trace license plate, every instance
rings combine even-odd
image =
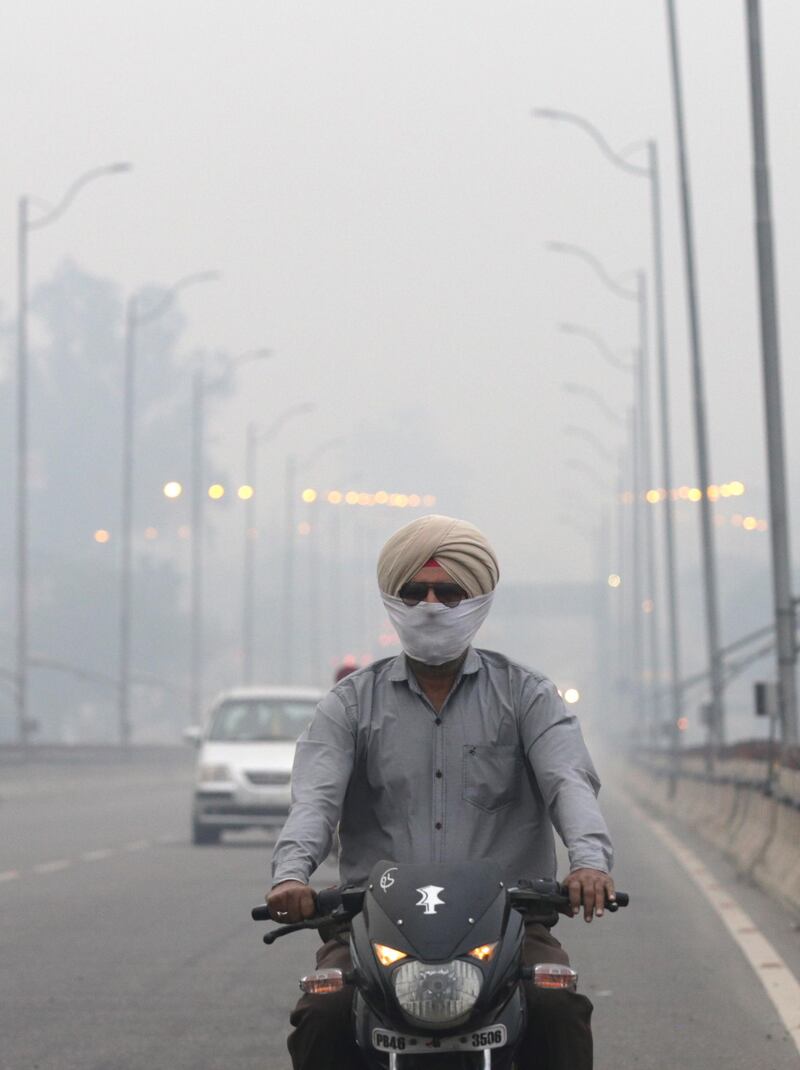
[[[484,1029],[460,1035],[447,1037],[425,1037],[406,1035],[382,1029],[372,1029],[372,1047],[378,1051],[422,1055],[450,1051],[471,1051],[498,1048],[504,1046],[507,1040],[507,1031],[505,1025],[499,1024]]]

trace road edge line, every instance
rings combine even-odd
[[[800,983],[784,960],[750,917],[727,892],[722,889],[709,868],[659,820],[652,816],[626,793],[629,807],[635,810],[643,821],[648,824],[690,876],[726,927],[761,983],[795,1045],[800,1053]]]

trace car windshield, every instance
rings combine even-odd
[[[274,741],[295,741],[312,719],[316,704],[314,700],[248,699],[226,701],[219,707],[214,716],[208,739],[214,741],[239,742]]]

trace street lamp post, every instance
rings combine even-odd
[[[639,269],[636,273],[636,287],[632,290],[614,280],[595,256],[579,246],[558,242],[549,242],[548,249],[574,256],[588,264],[605,287],[620,298],[637,303],[639,346],[635,365],[636,379],[638,449],[634,458],[638,480],[633,484],[636,495],[634,508],[637,512],[645,507],[644,500],[645,488],[652,487],[652,460],[649,412],[650,406],[649,371],[647,328],[647,291],[645,273]],[[651,592],[638,608],[638,613],[647,612],[649,616],[651,691],[653,702],[652,716],[647,720],[652,735],[654,721],[660,721],[661,693],[658,685],[660,677],[660,662],[659,617],[656,612],[656,573],[654,527],[652,513],[647,509],[644,514],[647,549],[645,557],[647,564],[647,584]]]
[[[89,170],[75,180],[55,207],[37,218],[30,217],[30,197],[19,197],[17,223],[17,445],[16,546],[17,599],[16,604],[16,677],[17,739],[22,748],[27,748],[31,727],[28,709],[29,621],[29,544],[28,521],[29,491],[29,412],[27,319],[28,315],[28,236],[30,231],[44,228],[60,218],[83,188],[96,178],[131,171],[130,163],[115,163]]]
[[[649,632],[651,672],[651,693],[653,701],[653,715],[649,720],[650,744],[657,743],[664,718],[662,705],[659,597],[657,593],[655,534],[655,516],[645,496],[648,490],[653,487],[652,440],[650,432],[650,393],[647,333],[647,290],[644,272],[638,271],[636,280],[639,316],[640,355],[637,364],[639,395],[639,413],[642,471],[644,486],[638,506],[643,512],[646,544],[648,549],[645,558],[647,569],[647,584],[650,594],[647,604],[643,604],[640,610],[651,615]]]
[[[692,210],[685,131],[679,50],[674,0],[666,0],[675,119],[681,194],[684,264],[690,336],[694,419],[699,483],[702,494],[700,501],[701,536],[707,640],[711,689],[708,762],[709,768],[713,767],[716,756],[725,738],[725,727],[723,662],[720,638],[717,579],[711,506],[707,491],[710,481],[704,374],[696,278]]]
[[[652,234],[653,280],[655,299],[655,326],[661,442],[661,468],[664,487],[672,487],[672,464],[671,429],[663,257],[663,232],[661,212],[660,177],[657,143],[652,139],[647,140],[648,165],[642,166],[633,163],[612,149],[609,143],[597,128],[582,116],[555,109],[535,109],[535,115],[573,124],[589,135],[609,162],[624,172],[649,179]],[[680,683],[681,671],[678,594],[673,502],[668,496],[664,503],[665,570],[670,663],[671,701],[670,739],[675,762],[680,741],[678,723],[682,710]]]
[[[288,455],[286,459],[285,474],[285,515],[286,529],[281,624],[283,639],[283,671],[287,682],[292,683],[294,679],[295,664],[294,607],[296,596],[294,577],[294,559],[296,531],[296,488],[297,474],[312,466],[324,453],[341,445],[345,440],[341,437],[335,437],[322,443],[304,458],[298,460],[296,455]],[[319,621],[313,623],[315,629],[319,629]],[[318,592],[312,592],[314,598],[318,598]]]
[[[151,308],[141,309],[138,295],[131,295],[126,304],[125,325],[122,441],[121,519],[120,532],[121,541],[120,562],[118,715],[118,729],[121,746],[127,746],[130,742],[132,729],[130,712],[133,562],[133,515],[136,403],[136,365],[138,328],[160,317],[173,303],[179,291],[193,284],[216,279],[218,275],[214,272],[205,272],[185,276],[179,280]]]
[[[639,618],[642,599],[641,590],[641,558],[640,509],[633,507],[630,527],[631,557],[630,571],[624,569],[627,580],[620,603],[619,632],[621,647],[624,643],[624,593],[630,590],[630,678],[633,682],[632,717],[634,725],[643,707],[643,667],[641,637]],[[621,564],[626,555],[625,538],[626,534],[624,489],[626,484],[636,487],[640,484],[640,451],[639,440],[640,424],[636,418],[636,406],[631,406],[624,417],[609,406],[599,392],[584,384],[567,382],[561,385],[565,392],[590,399],[608,422],[627,429],[630,453],[630,473],[625,473],[625,451],[621,449],[619,459],[618,515],[618,549]],[[593,468],[583,462],[568,458],[566,466],[585,472],[596,483],[599,477]],[[636,373],[636,366],[621,365],[626,371]],[[620,653],[620,667],[625,661]],[[584,437],[592,435],[588,431]]]
[[[796,678],[795,603],[793,599],[786,481],[776,280],[773,247],[770,187],[762,62],[759,0],[746,0],[750,70],[750,85],[753,137],[753,158],[762,354],[762,369],[764,388],[772,550],[773,595],[779,682],[779,698],[783,745],[798,743],[798,719]]]
[[[189,714],[191,723],[200,723],[203,686],[204,630],[204,541],[205,535],[204,512],[206,490],[204,484],[205,412],[205,398],[208,387],[222,384],[240,365],[260,359],[266,359],[274,355],[270,349],[263,348],[248,351],[229,361],[223,373],[211,383],[207,383],[203,367],[197,367],[192,378],[191,479],[192,487],[191,504],[190,579],[190,667]]]
[[[253,421],[248,424],[246,432],[245,461],[246,484],[254,491],[245,503],[245,525],[243,551],[242,632],[243,680],[245,684],[253,683],[254,657],[255,557],[257,530],[256,511],[257,479],[257,447],[272,440],[292,417],[313,411],[314,405],[304,403],[288,407],[266,430],[260,430]]]
[[[630,615],[633,675],[633,693],[635,706],[633,720],[637,730],[641,722],[641,713],[644,702],[644,656],[641,629],[639,625],[642,602],[643,556],[642,551],[640,490],[641,484],[641,443],[640,438],[641,420],[637,418],[637,408],[634,404],[628,411],[629,434],[631,445],[630,468],[631,485],[633,489],[633,506],[631,512],[630,534],[632,546],[632,573]]]

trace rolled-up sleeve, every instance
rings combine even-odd
[[[321,701],[309,726],[298,741],[293,765],[290,812],[273,851],[272,870],[273,886],[285,880],[294,879],[305,883],[329,853],[353,767],[355,748],[355,730],[347,708],[337,692],[332,691]]]
[[[521,720],[521,734],[526,756],[546,804],[552,823],[568,850],[571,870],[587,867],[610,872],[613,862],[613,850],[607,827],[597,803],[600,781],[584,742],[577,718],[567,710],[554,684],[547,679],[539,681],[530,699],[525,703]]]

